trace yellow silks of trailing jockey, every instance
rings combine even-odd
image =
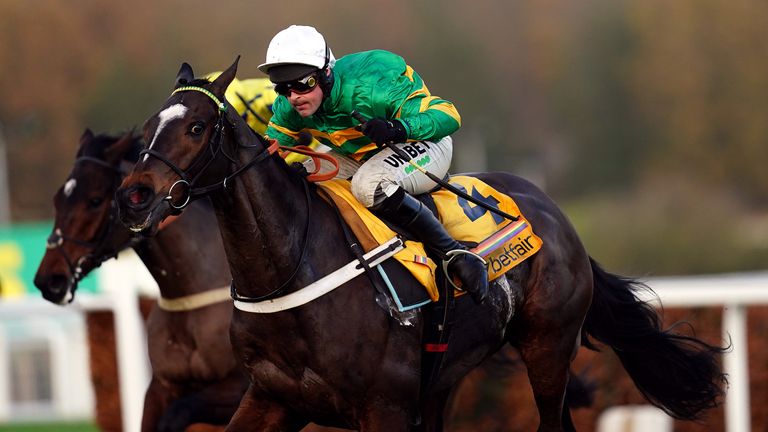
[[[240,80],[235,77],[228,87],[225,93],[225,97],[230,104],[254,131],[263,136],[272,115],[272,106],[277,95],[274,89],[274,84],[267,78],[256,78]],[[292,153],[286,157],[286,163],[300,162],[307,158],[303,155]],[[203,77],[211,82],[222,72],[212,72]],[[309,147],[316,149],[319,143],[317,140],[313,140]]]

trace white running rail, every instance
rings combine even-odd
[[[751,432],[748,354],[747,306],[768,305],[768,272],[755,272],[699,276],[671,277],[650,279],[646,283],[656,292],[664,308],[679,307],[723,307],[722,324],[723,342],[732,344],[731,351],[724,356],[723,366],[729,382],[725,402],[725,426],[727,432]],[[656,300],[646,294],[640,298],[652,302]]]
[[[728,375],[729,384],[725,404],[725,424],[727,432],[747,432],[751,431],[746,314],[748,306],[768,305],[768,271],[760,272],[697,276],[650,278],[643,280],[658,296],[665,308],[722,307],[722,343],[731,343],[733,349],[724,356],[724,370]],[[142,321],[137,308],[138,292],[156,291],[156,285],[138,259],[130,254],[121,254],[120,259],[108,261],[100,271],[99,285],[111,288],[104,295],[95,296],[79,295],[72,307],[88,310],[114,310],[122,410],[123,414],[123,430],[130,432],[138,431],[145,389],[149,381],[150,373],[146,350],[146,339]],[[40,299],[34,299],[31,305],[26,301],[21,304],[0,303],[0,310],[4,315],[12,310],[16,313],[24,310],[26,314],[49,314],[56,306],[46,304]],[[641,291],[641,299],[656,304],[656,298]],[[0,390],[0,402],[4,393]]]

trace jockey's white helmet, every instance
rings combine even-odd
[[[284,81],[290,79],[297,79],[301,77],[273,77],[269,70],[277,66],[290,65],[304,66],[315,69],[332,68],[336,60],[322,35],[313,26],[293,25],[277,33],[271,40],[267,50],[265,63],[258,66],[259,70],[269,75],[275,81]],[[292,70],[295,68],[277,68],[284,70]]]

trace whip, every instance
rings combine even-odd
[[[511,215],[497,208],[478,200],[435,175],[412,161],[411,157],[408,153],[391,142],[387,143],[375,143],[388,147],[401,159],[425,175],[440,186],[445,189],[489,211],[512,221],[516,221],[520,218]],[[362,124],[368,122],[357,110],[353,110],[350,114],[353,118],[357,120]]]

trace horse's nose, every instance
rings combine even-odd
[[[130,186],[122,190],[120,198],[121,202],[125,204],[130,210],[142,210],[149,205],[154,194],[152,189],[144,185],[139,184]]]
[[[34,281],[35,286],[41,291],[44,299],[54,303],[60,303],[68,291],[68,277],[61,274],[53,274],[41,275],[39,274],[35,276]]]

